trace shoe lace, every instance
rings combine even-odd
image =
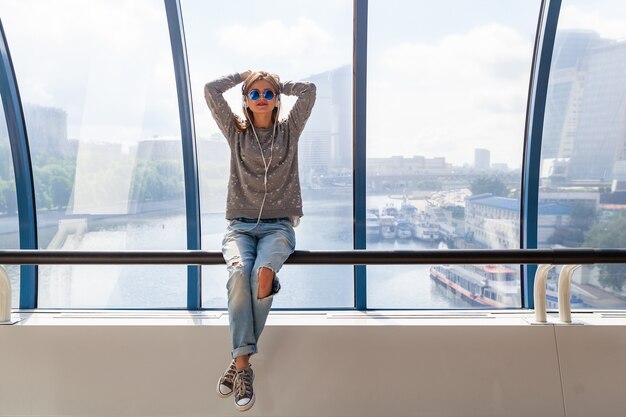
[[[252,373],[251,370],[244,370],[244,371],[237,373],[236,385],[237,393],[238,398],[252,398],[252,382],[251,377]]]
[[[227,370],[224,376],[224,380],[229,381],[234,381],[237,373],[236,367],[234,362],[233,361]]]

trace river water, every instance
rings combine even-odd
[[[184,308],[186,304],[187,266],[173,266],[81,265],[77,266],[40,266],[39,271],[39,308]],[[405,266],[367,266],[367,302],[369,308],[420,309],[470,308],[471,306],[453,295],[430,279],[427,265]],[[354,304],[354,275],[352,266],[334,265],[305,266],[285,265],[279,274],[283,290],[274,299],[274,308],[351,308]],[[128,224],[116,224],[112,222],[91,222],[86,233],[79,235],[69,234],[63,244],[62,249],[99,250],[130,249],[185,249],[185,218],[180,214]],[[296,231],[298,250],[352,250],[352,197],[305,202],[305,215]],[[226,308],[226,266],[203,266],[202,302],[204,308]],[[202,215],[202,242],[204,250],[219,250],[226,223],[222,212]],[[368,249],[383,250],[414,250],[435,248],[438,244],[413,240],[389,240],[368,241]],[[368,208],[382,208],[389,205],[400,207],[401,201],[384,196],[369,196],[367,203]],[[12,276],[16,277],[16,268],[11,268]]]

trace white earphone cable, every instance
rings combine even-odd
[[[273,159],[274,142],[276,134],[277,121],[280,109],[280,98],[277,101],[277,112],[276,117],[274,121],[270,146],[270,156],[269,161],[266,162],[263,149],[253,124],[251,122],[249,127],[251,127],[259,148],[264,167],[264,194],[259,212],[256,223],[248,230],[252,230],[259,225],[262,215],[263,210],[266,200],[268,192],[267,187],[267,181],[269,169]]]

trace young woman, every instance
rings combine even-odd
[[[249,357],[257,352],[257,344],[271,307],[273,296],[279,291],[280,285],[276,275],[285,261],[295,248],[294,228],[302,215],[302,203],[298,171],[298,140],[314,105],[316,94],[315,84],[305,82],[280,82],[277,75],[261,71],[246,71],[225,76],[205,85],[205,98],[215,120],[228,142],[231,152],[226,215],[229,224],[221,247],[228,269],[228,308],[233,360],[218,381],[217,394],[221,397],[227,397],[234,393],[235,406],[242,412],[253,407],[255,399],[252,382],[254,375],[249,362]],[[242,82],[242,101],[244,120],[235,115],[223,97],[224,92]],[[281,94],[297,96],[297,100],[286,119],[279,120]]]

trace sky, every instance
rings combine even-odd
[[[532,53],[540,0],[495,0],[454,0],[434,2],[423,0],[369,0],[367,146],[369,157],[408,156],[444,157],[455,165],[472,164],[474,148],[490,149],[492,163],[507,163],[512,169],[521,165],[526,105]],[[151,136],[179,136],[177,101],[166,19],[162,0],[38,0],[0,0],[0,13],[11,48],[22,98],[25,103],[64,108],[68,114],[68,134],[83,141],[113,141],[129,143]],[[206,138],[218,132],[204,101],[202,90],[204,83],[221,75],[251,69],[266,69],[279,74],[283,80],[304,78],[352,63],[352,0],[282,1],[227,1],[181,0],[185,25],[197,135]],[[626,39],[626,6],[622,0],[564,0],[559,29],[592,29],[611,39]],[[238,108],[237,88],[226,94],[234,108]]]

